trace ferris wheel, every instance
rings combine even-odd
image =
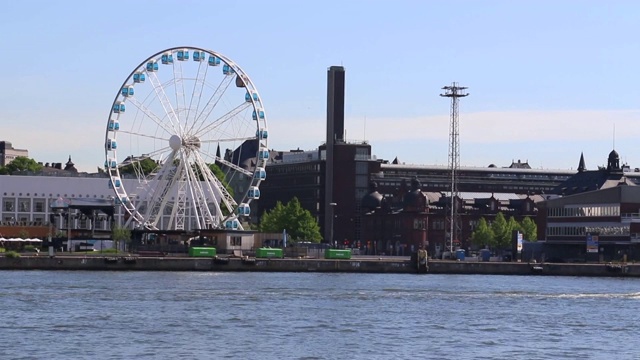
[[[259,184],[266,178],[265,165],[270,156],[267,145],[268,131],[265,113],[261,97],[246,73],[232,60],[214,51],[193,47],[175,47],[158,52],[142,62],[128,76],[118,91],[109,113],[105,137],[105,171],[109,177],[108,185],[114,190],[116,203],[124,208],[127,225],[138,226],[153,230],[242,229],[242,218],[251,215],[250,203],[260,197]]]

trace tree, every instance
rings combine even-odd
[[[537,239],[537,226],[535,222],[529,217],[526,217],[522,220],[521,227],[523,235],[523,238],[528,241],[536,241]]]
[[[284,206],[279,200],[273,209],[264,213],[260,221],[260,232],[279,233],[286,229],[288,236],[293,242],[300,241],[320,242],[322,238],[319,225],[308,210],[302,208],[298,199],[295,197]]]
[[[522,228],[521,224],[517,222],[513,216],[511,216],[508,221],[507,223],[507,227],[509,232],[509,241],[511,241],[512,240],[513,232],[516,231],[522,232]]]
[[[15,158],[15,159],[5,166],[5,170],[6,174],[12,174],[16,172],[23,171],[37,172],[42,169],[42,165],[38,164],[35,160],[25,157],[19,156]]]
[[[120,241],[124,241],[124,243],[128,245],[131,239],[131,233],[130,229],[118,226],[114,226],[112,230],[112,239],[114,240],[116,247],[116,249],[119,249],[119,245],[118,247]]]
[[[496,216],[494,220],[491,225],[491,229],[492,229],[495,236],[495,245],[500,248],[509,248],[511,240],[511,230],[508,223],[503,214],[500,211]]]
[[[495,236],[492,229],[488,224],[484,217],[479,220],[478,226],[472,235],[472,239],[473,243],[479,246],[484,247],[490,247],[495,245]]]

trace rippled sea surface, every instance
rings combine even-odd
[[[522,276],[278,273],[116,272],[0,271],[0,340],[0,359],[403,359],[640,359],[640,279]]]

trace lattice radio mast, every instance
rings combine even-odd
[[[447,86],[443,87],[444,93],[439,96],[451,98],[451,112],[450,135],[448,162],[448,166],[450,173],[450,184],[451,196],[449,204],[448,223],[449,221],[449,246],[450,256],[453,256],[453,245],[454,239],[458,239],[458,232],[460,229],[459,222],[459,213],[456,200],[459,196],[458,185],[458,173],[460,165],[459,159],[460,155],[459,148],[459,133],[458,98],[470,95],[464,91],[468,88],[466,87],[461,87],[454,81],[451,86]]]

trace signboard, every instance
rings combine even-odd
[[[523,246],[523,235],[521,232],[517,232],[517,252],[520,253],[522,252]]]
[[[586,240],[586,247],[587,253],[598,253],[599,243],[599,239],[598,235],[587,233]]]

